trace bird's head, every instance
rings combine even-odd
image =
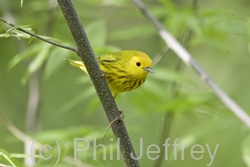
[[[142,52],[138,51],[131,51],[131,55],[132,55],[130,60],[129,60],[127,64],[129,71],[130,75],[141,77],[146,77],[149,72],[151,73],[155,73],[154,72],[152,69],[152,61],[150,57],[146,54]]]

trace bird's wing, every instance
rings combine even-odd
[[[98,57],[97,56],[98,63],[99,61],[99,64],[111,62],[116,62],[122,59],[122,55],[120,54],[115,53],[117,54],[113,55],[115,54],[108,54],[102,55]]]

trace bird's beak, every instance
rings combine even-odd
[[[147,67],[143,69],[146,71],[152,73],[154,73],[153,69],[151,67]]]

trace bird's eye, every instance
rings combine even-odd
[[[140,62],[136,62],[136,65],[139,66],[142,64]]]

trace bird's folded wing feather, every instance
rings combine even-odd
[[[122,59],[122,55],[118,54],[112,55],[114,54],[107,54],[97,57],[98,62],[101,64],[107,62],[114,62],[118,61]]]

